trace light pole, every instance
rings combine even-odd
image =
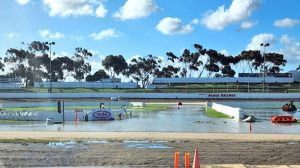
[[[56,44],[54,43],[56,42],[45,42],[46,45],[50,45],[49,46],[50,55],[49,53],[50,59],[50,64],[49,62],[50,68],[50,85],[49,92],[52,93],[52,66],[51,53],[52,55],[51,50],[51,46]]]
[[[299,89],[299,93],[300,91],[300,67],[299,65],[298,74],[298,79]]]
[[[262,91],[264,94],[264,90],[265,78],[265,74],[266,76],[265,72],[266,68],[265,67],[265,48],[271,44],[268,43],[262,43],[259,45],[264,47],[263,52],[263,82]]]

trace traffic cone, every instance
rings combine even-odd
[[[200,160],[198,150],[199,149],[195,149],[194,160],[193,164],[193,168],[200,168]]]

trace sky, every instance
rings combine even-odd
[[[165,58],[165,53],[170,51],[178,55],[186,48],[194,51],[193,44],[198,43],[209,49],[214,49],[228,55],[238,55],[241,51],[258,49],[262,51],[261,43],[270,43],[270,46],[265,48],[265,52],[276,52],[284,54],[287,64],[283,69],[284,71],[295,70],[300,64],[300,0],[194,0],[2,0],[0,7],[0,56],[5,57],[6,50],[10,48],[24,48],[21,42],[29,43],[33,41],[52,42],[57,43],[51,48],[57,56],[72,55],[76,47],[81,47],[91,50],[95,55],[88,60],[92,67],[92,73],[101,68],[101,59],[110,54],[115,55],[121,54],[128,60],[133,57],[152,55]]]

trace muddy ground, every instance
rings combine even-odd
[[[11,167],[26,167],[79,166],[113,166],[136,167],[173,167],[173,156],[176,151],[180,151],[180,161],[183,167],[184,161],[184,153],[189,152],[191,156],[191,165],[195,148],[199,148],[201,164],[227,164],[240,163],[248,165],[300,165],[300,141],[286,142],[245,142],[230,140],[199,140],[197,141],[173,141],[169,142],[165,141],[133,141],[129,142],[123,141],[103,141],[88,143],[75,143],[50,145],[46,143],[24,143],[20,144],[14,143],[0,143],[0,166]]]

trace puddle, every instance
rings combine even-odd
[[[122,142],[125,146],[125,148],[129,148],[146,149],[165,149],[174,148],[167,145],[168,141],[138,141],[132,140],[134,141],[127,140]],[[61,148],[70,148],[76,146],[94,144],[108,144],[109,142],[105,140],[92,140],[78,141],[80,142],[73,140],[69,141],[62,141],[50,142],[49,141],[48,146],[56,148],[56,147]]]
[[[297,142],[289,142],[286,144],[290,145],[294,145],[299,143]]]
[[[150,143],[150,142],[145,140],[145,141],[129,140],[124,140],[123,143]]]
[[[88,141],[84,141],[83,144],[105,144],[110,143],[108,141],[104,140],[86,140]]]
[[[50,142],[49,141],[48,146],[53,147],[63,147],[68,148],[73,146],[78,143],[75,141],[65,141],[63,142]]]
[[[169,141],[155,141],[151,142],[147,141],[123,141],[123,142],[125,146],[125,148],[129,148],[146,149],[165,149],[174,148],[169,146],[168,146],[165,144],[162,143],[166,143]]]
[[[103,140],[88,140],[80,142],[73,140],[71,141],[66,141],[50,142],[49,141],[48,146],[53,147],[63,147],[67,148],[72,147],[76,145],[81,145],[96,144],[106,144],[110,142]]]

